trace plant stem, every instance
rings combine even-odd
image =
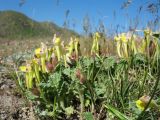
[[[149,106],[151,102],[151,101],[153,98],[156,92],[158,85],[158,84],[160,80],[160,69],[158,69],[157,79],[155,83],[155,85],[153,91],[151,95],[151,97],[148,103],[145,107],[145,108],[142,112],[138,117],[137,120],[142,120],[144,115],[145,115],[145,112]],[[160,66],[159,65],[159,67],[160,67]]]
[[[84,108],[84,96],[83,92],[84,94],[83,90],[80,90],[79,94],[80,100],[80,120],[83,120],[83,116]]]

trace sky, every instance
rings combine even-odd
[[[132,21],[138,18],[140,22],[138,27],[140,28],[148,26],[147,25],[147,21],[153,19],[153,16],[144,10],[139,14],[138,15],[138,10],[140,6],[140,5],[144,4],[146,0],[132,0],[132,4],[125,9],[121,9],[122,4],[127,0],[25,0],[25,3],[21,6],[19,6],[19,2],[23,0],[0,0],[0,10],[13,10],[18,11],[23,13],[29,17],[37,21],[48,21],[53,22],[59,26],[63,26],[65,20],[69,21],[69,23],[68,27],[78,32],[78,33],[82,33],[84,32],[83,27],[83,20],[85,16],[88,16],[90,21],[92,31],[96,31],[96,28],[98,28],[99,20],[103,23],[106,28],[108,32],[115,30],[116,26],[119,25],[121,30],[125,30],[131,25],[130,21],[132,20]],[[66,11],[70,11],[67,18],[67,20],[65,16]],[[134,24],[133,21],[132,24]]]

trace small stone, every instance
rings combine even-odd
[[[7,96],[12,94],[11,93],[10,91],[6,91]]]
[[[11,84],[10,87],[11,88],[15,88],[17,86],[15,84]]]
[[[27,115],[23,112],[22,115],[24,117]]]
[[[5,112],[6,111],[1,111],[1,114],[4,114]]]
[[[1,120],[6,120],[7,119],[7,115],[1,115]]]
[[[4,85],[6,84],[2,85],[0,89],[4,90],[5,89],[9,88],[8,85]]]

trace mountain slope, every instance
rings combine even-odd
[[[7,39],[26,39],[32,37],[48,37],[53,36],[54,32],[55,33],[62,36],[78,36],[78,34],[71,30],[62,28],[53,23],[47,22],[38,22],[34,20],[33,20],[25,15],[21,13],[14,11],[0,11],[0,38]]]

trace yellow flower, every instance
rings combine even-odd
[[[136,102],[136,106],[141,110],[143,111],[145,107],[146,104],[140,100],[137,100]]]
[[[116,41],[120,41],[120,37],[119,36],[115,36],[114,39]]]
[[[31,71],[31,66],[29,65],[25,66],[21,66],[19,67],[20,71],[25,72]]]
[[[144,109],[149,102],[150,100],[150,96],[145,95],[143,96],[140,98],[138,98],[140,99],[136,101],[136,105],[140,110],[144,110]],[[159,107],[155,101],[156,100],[151,100],[151,101],[148,107],[151,108],[155,108],[159,109]]]
[[[61,43],[62,43],[60,38],[58,36],[55,41],[55,52],[59,62],[61,58],[63,53],[62,52],[62,47]]]
[[[35,56],[38,58],[42,57],[41,56],[41,48],[37,48],[36,50],[35,48]]]
[[[69,41],[69,46],[66,47],[69,53],[70,56],[75,48],[74,47],[74,41],[71,37],[70,43]]]
[[[145,35],[151,35],[152,33],[153,32],[149,29],[145,29],[144,32]]]
[[[55,40],[55,44],[58,45],[60,45],[61,41],[59,37],[58,36]]]
[[[32,59],[32,63],[34,64],[38,64],[38,59]]]
[[[40,76],[39,71],[40,67],[38,63],[39,63],[38,59],[33,59],[32,62],[32,66],[34,74],[35,74],[37,84],[38,83],[40,83]]]
[[[20,71],[25,72],[27,71],[27,67],[25,66],[21,66],[19,67]]]
[[[91,50],[91,55],[99,55],[100,48],[99,47],[100,34],[97,32],[96,32],[93,37],[93,42]]]
[[[33,87],[33,79],[35,76],[34,72],[33,72],[31,67],[30,64],[25,65],[27,66],[20,66],[19,68],[22,72],[26,72],[25,75],[26,80],[25,78],[26,87],[28,88],[28,89]]]
[[[95,37],[100,38],[100,35],[97,31],[95,34]]]
[[[121,37],[122,42],[127,42],[126,34],[124,32],[123,34],[122,32]]]
[[[74,43],[75,47],[74,45],[75,49],[77,60],[78,58],[81,53],[80,49],[80,45],[79,40],[75,38],[75,42],[74,40],[75,44]]]

